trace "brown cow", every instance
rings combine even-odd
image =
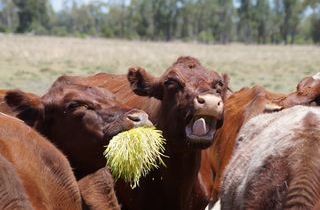
[[[81,85],[67,84],[62,81],[58,84],[57,82],[44,96],[32,99],[26,94],[21,91],[9,91],[5,97],[7,104],[19,113],[17,116],[32,126],[57,146],[67,157],[74,169],[75,174],[78,179],[92,173],[105,166],[106,161],[103,155],[104,147],[112,137],[120,132],[139,126],[152,125],[148,119],[148,115],[144,112],[136,109],[129,108],[119,103],[110,92],[104,89]]]
[[[81,209],[81,199],[77,183],[70,166],[67,160],[59,150],[31,128],[21,121],[10,116],[0,113],[0,209],[37,209],[41,210],[50,209],[71,209],[69,210]]]
[[[128,186],[120,182],[116,182],[116,188],[119,199],[124,209],[138,210],[155,209],[165,209],[169,210],[190,209],[191,205],[195,210],[200,206],[204,207],[208,203],[196,204],[190,204],[192,195],[191,191],[194,184],[198,184],[196,179],[200,164],[200,159],[201,149],[206,148],[211,145],[214,136],[217,129],[222,125],[223,113],[223,100],[226,93],[228,80],[226,75],[221,76],[213,71],[209,71],[200,64],[196,59],[189,57],[181,57],[159,78],[154,77],[141,68],[130,68],[128,75],[115,75],[102,73],[87,77],[63,77],[59,79],[71,84],[74,83],[106,88],[113,92],[116,96],[118,100],[131,107],[139,108],[146,111],[157,128],[163,130],[166,140],[167,138],[166,153],[170,158],[165,159],[166,167],[162,167],[152,172],[145,178],[141,180],[140,187],[133,190]]]
[[[267,114],[263,114],[253,118],[246,123],[239,132],[238,139],[238,145],[235,150],[232,159],[226,168],[222,185],[221,198],[221,205],[222,209],[294,209],[312,209],[320,200],[320,107],[296,106],[276,113]]]
[[[144,112],[136,109],[132,109],[125,106],[116,101],[113,95],[105,89],[81,85],[68,84],[62,79],[58,80],[61,81],[54,84],[47,94],[40,98],[18,91],[8,91],[5,97],[7,104],[16,112],[18,116],[30,125],[34,127],[44,135],[66,154],[73,168],[78,179],[82,178],[79,182],[82,197],[87,207],[91,209],[120,209],[116,198],[114,194],[112,177],[106,169],[102,169],[106,162],[103,156],[104,147],[112,137],[120,132],[139,126],[148,126],[152,125],[148,119],[148,115]]]
[[[213,145],[202,153],[202,159],[209,159],[210,165],[209,167],[208,162],[202,161],[199,175],[198,176],[202,184],[200,192],[204,193],[212,205],[217,201],[220,190],[220,183],[224,169],[229,162],[231,157],[238,133],[243,124],[253,117],[263,113],[275,111],[285,108],[300,104],[305,105],[320,105],[319,95],[320,97],[320,81],[317,75],[304,78],[297,86],[297,90],[294,92],[288,95],[272,93],[261,87],[245,88],[235,93],[225,101],[225,122],[222,128],[218,131]]]

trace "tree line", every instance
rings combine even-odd
[[[173,40],[196,41],[207,43],[219,43],[226,44],[231,42],[287,44],[302,43],[320,43],[320,0],[198,0],[125,0],[93,1],[87,4],[80,4],[75,0],[65,0],[63,8],[59,11],[54,11],[51,2],[47,0],[0,0],[0,32],[15,33],[32,33],[42,35],[73,36],[86,36],[148,40],[162,40],[169,41]]]

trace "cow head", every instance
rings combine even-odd
[[[60,149],[61,149],[68,158],[75,169],[76,174],[79,178],[85,175],[105,166],[105,160],[103,156],[104,147],[113,136],[121,132],[135,127],[152,125],[148,119],[148,115],[144,112],[136,109],[131,109],[119,103],[110,92],[103,89],[81,85],[55,84],[44,97],[30,98],[26,93],[19,91],[9,91],[5,97],[7,104],[18,112],[19,117],[30,125],[33,126],[52,141]]]
[[[320,106],[320,72],[312,76],[307,77],[300,81],[298,85],[297,84],[296,92],[294,92],[288,95],[282,102],[285,107],[290,107],[296,105],[307,105]]]
[[[225,75],[221,76],[214,71],[210,71],[203,67],[196,58],[188,57],[181,57],[159,78],[153,77],[143,69],[138,67],[129,69],[128,75],[128,79],[133,90],[137,95],[158,98],[161,102],[160,114],[158,125],[164,131],[167,136],[176,135],[185,137],[180,139],[184,141],[187,139],[187,143],[195,147],[205,148],[211,145],[216,131],[222,124],[223,120],[224,99],[226,95],[228,84],[228,77]]]

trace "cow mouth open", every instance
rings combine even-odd
[[[189,143],[193,146],[202,148],[206,148],[210,146],[213,140],[215,133],[216,133],[217,125],[218,120],[214,118],[211,116],[194,116],[187,125],[185,129],[186,136]]]

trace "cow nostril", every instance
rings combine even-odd
[[[205,100],[203,98],[199,97],[197,97],[197,100],[199,104],[204,104],[205,102]]]
[[[128,119],[136,123],[140,122],[141,120],[140,116],[133,114],[131,114],[127,116]]]

